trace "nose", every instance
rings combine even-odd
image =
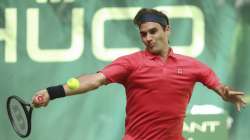
[[[151,42],[152,40],[152,38],[150,34],[147,34],[146,36],[146,40],[147,42]]]

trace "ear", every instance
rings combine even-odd
[[[166,28],[167,31],[171,32],[171,28],[170,25],[167,25]]]
[[[169,34],[170,36],[171,30],[170,25],[166,25],[165,29],[164,30],[168,36]]]

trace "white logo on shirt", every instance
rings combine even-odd
[[[183,73],[183,68],[177,68],[177,73],[178,75],[182,75]]]

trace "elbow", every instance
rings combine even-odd
[[[92,89],[96,89],[103,85],[103,83],[104,85],[106,80],[105,77],[99,74],[93,74],[95,75],[91,75],[88,80],[88,84],[91,90]]]
[[[94,81],[90,83],[90,84],[92,88],[92,89],[96,89],[100,87],[102,84],[102,83],[98,81]]]

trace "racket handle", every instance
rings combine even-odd
[[[44,99],[42,95],[39,95],[35,97],[36,102],[41,103]],[[32,102],[31,106],[33,109],[35,107],[33,103]]]
[[[32,102],[30,105],[31,108],[35,108],[34,104]]]
[[[36,98],[36,102],[37,100],[40,104],[44,99],[42,95],[37,95],[39,96],[36,96],[35,100]]]

